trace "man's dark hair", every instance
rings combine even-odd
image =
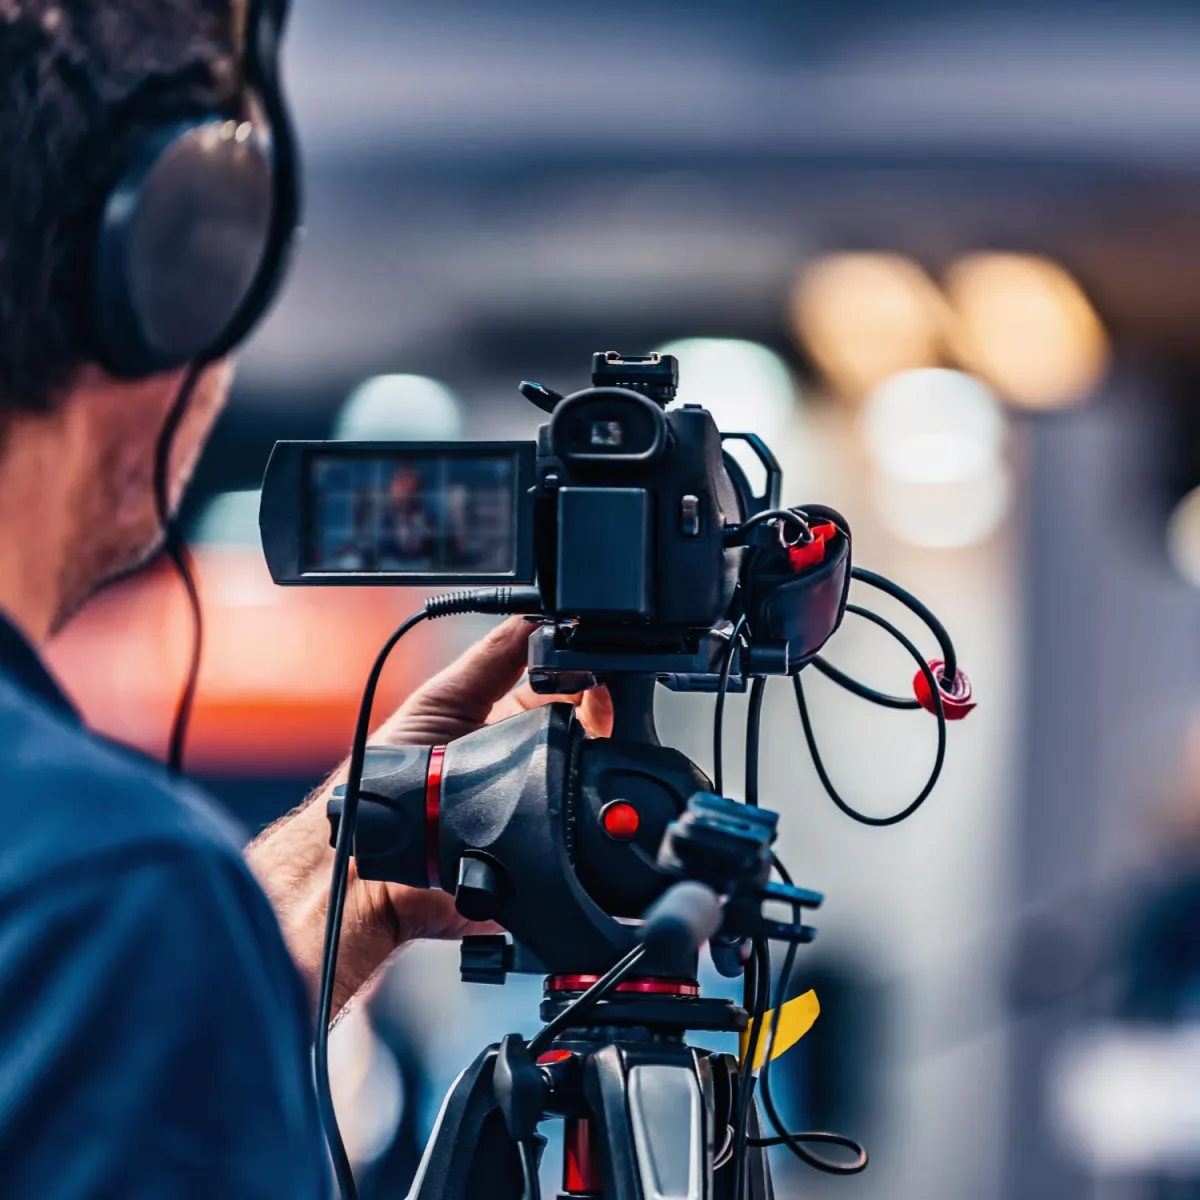
[[[90,297],[91,239],[105,190],[113,184],[130,141],[150,123],[225,105],[236,89],[235,42],[239,0],[0,0],[0,415],[49,410],[89,357],[85,318]]]

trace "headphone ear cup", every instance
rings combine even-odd
[[[106,200],[101,214],[94,261],[93,330],[97,358],[108,371],[125,378],[143,377],[207,357],[222,344],[253,289],[270,240],[274,189],[270,140],[267,132],[251,123],[214,118],[164,126],[139,139],[137,153]]]

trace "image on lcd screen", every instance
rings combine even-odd
[[[424,574],[510,574],[516,570],[515,491],[517,484],[517,459],[511,455],[415,455],[411,457],[320,454],[311,456],[308,466],[309,499],[305,570],[317,572],[374,572]]]

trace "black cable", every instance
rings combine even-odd
[[[952,695],[957,671],[957,656],[951,639],[944,626],[925,605],[905,589],[883,576],[862,568],[854,567],[851,573],[853,579],[874,587],[897,600],[917,616],[927,627],[938,642],[944,661],[944,678],[939,690]],[[896,696],[880,691],[853,678],[819,656],[812,659],[812,665],[823,675],[860,698],[880,706],[900,710],[915,710],[924,707],[915,697]]]
[[[187,730],[198,684],[203,642],[202,608],[190,558],[170,502],[170,459],[175,437],[206,364],[198,362],[188,366],[158,438],[154,462],[153,488],[156,516],[163,540],[163,550],[173,565],[185,591],[192,622],[192,642],[187,671],[172,720],[167,746],[166,761],[169,771],[176,775],[182,770]]]
[[[760,1077],[760,1089],[768,1119],[777,1132],[777,1136],[750,1140],[751,1145],[761,1147],[784,1144],[804,1163],[824,1173],[836,1175],[853,1175],[865,1170],[869,1161],[867,1151],[858,1142],[846,1135],[821,1131],[791,1132],[787,1130],[777,1110],[770,1089],[770,1072],[773,1050],[796,959],[798,943],[789,944],[781,974],[777,983],[770,1030]],[[808,1149],[805,1143],[838,1145],[857,1155],[854,1161],[845,1163],[826,1158]]]
[[[907,649],[917,663],[935,700],[935,715],[937,720],[938,742],[934,764],[926,783],[918,795],[907,807],[887,817],[873,817],[856,810],[842,798],[832,783],[819,752],[806,703],[800,672],[792,676],[799,711],[806,741],[817,773],[828,795],[844,814],[865,825],[881,827],[897,824],[911,816],[923,803],[936,785],[944,763],[946,747],[946,721],[941,692],[937,685],[930,668],[916,647],[901,631],[880,615],[868,610],[848,605],[847,610],[873,622],[888,632]]]
[[[735,1200],[741,1200],[744,1183],[747,1126],[754,1087],[753,1067],[761,1034],[762,1017],[769,1002],[769,951],[765,939],[754,939],[744,982],[744,1002],[751,1023],[745,1058],[740,1065],[739,1076],[742,1087],[734,1135]],[[754,807],[758,805],[758,765],[762,706],[765,693],[766,677],[755,677],[752,683],[747,713],[745,779],[745,804]]]
[[[520,1141],[517,1145],[524,1185],[524,1200],[541,1200],[540,1180],[532,1145],[530,1141]]]
[[[753,678],[748,706],[746,732],[746,754],[744,784],[745,803],[752,807],[758,807],[759,778],[758,762],[759,758],[761,715],[767,680],[764,675]]]
[[[734,1133],[734,1154],[732,1162],[734,1174],[734,1200],[742,1200],[745,1186],[745,1163],[748,1146],[747,1130],[754,1089],[754,1068],[761,1031],[762,1019],[769,1004],[770,972],[769,949],[765,939],[757,938],[753,940],[751,960],[747,968],[745,983],[745,1001],[750,1023],[746,1052],[739,1063],[739,1104]]]
[[[748,1140],[751,1147],[766,1147],[788,1146],[803,1161],[816,1169],[832,1174],[858,1174],[870,1164],[867,1152],[861,1144],[847,1135],[821,1131],[806,1131],[799,1133],[785,1131],[778,1135]],[[796,1146],[799,1142],[804,1142],[842,1146],[860,1156],[860,1162],[845,1164],[835,1163]],[[765,1101],[768,1085],[764,1084],[763,1092]]]
[[[353,738],[341,818],[338,827],[325,929],[314,1046],[314,1076],[327,1139],[339,1187],[345,1200],[357,1200],[357,1190],[352,1168],[337,1122],[333,1104],[328,1061],[329,1036],[340,933],[348,880],[348,872],[374,697],[383,668],[393,648],[414,626],[432,615],[427,606],[406,619],[384,644],[373,665],[363,692]]]
[[[826,1173],[842,1175],[857,1174],[868,1166],[868,1153],[858,1142],[846,1135],[821,1131],[789,1132],[778,1114],[770,1089],[770,1070],[782,1012],[786,1002],[799,944],[794,942],[789,945],[777,987],[769,1033],[759,1082],[767,1117],[777,1132],[776,1136],[748,1139],[748,1146],[764,1148],[784,1144],[804,1163]],[[836,1145],[849,1150],[857,1156],[853,1163],[839,1163],[816,1154],[806,1148],[805,1143]],[[777,854],[772,854],[772,865],[785,884],[792,885],[792,876]],[[799,905],[793,905],[793,919],[798,925],[801,921],[801,911]]]
[[[734,624],[722,662],[714,711],[713,780],[714,789],[717,794],[723,794],[723,723],[725,704],[732,664],[739,638],[746,622],[746,617],[743,612]]]
[[[493,614],[540,613],[540,594],[536,588],[500,586],[457,591],[428,598],[425,606],[406,619],[388,638],[375,660],[365,686],[355,726],[345,788],[342,816],[338,826],[324,936],[313,1055],[314,1077],[323,1124],[335,1172],[344,1200],[357,1200],[357,1187],[336,1119],[329,1076],[328,1045],[339,942],[362,779],[374,697],[383,668],[395,645],[420,621],[469,612]]]
[[[793,886],[793,880],[791,874],[781,860],[776,854],[772,853],[771,858],[773,867],[779,875],[783,883],[789,886]],[[796,913],[796,919],[799,920],[799,913]]]
[[[819,672],[846,690],[862,699],[883,707],[899,710],[917,710],[923,707],[915,697],[896,696],[880,691],[858,681],[831,664],[820,656],[816,656],[811,661],[811,665]]]
[[[562,1030],[576,1023],[626,977],[644,956],[646,948],[640,943],[630,951],[592,985],[539,1031],[530,1042],[528,1048],[530,1056],[536,1061],[539,1055],[545,1051]]]
[[[930,609],[914,595],[884,576],[861,567],[853,567],[851,573],[853,579],[873,587],[887,594],[907,608],[925,624],[937,641],[942,654],[945,689],[949,694],[953,688],[957,673],[957,655],[948,631]],[[938,686],[933,687],[934,692],[940,690]]]
[[[765,1110],[778,1136],[752,1139],[747,1136],[755,1083],[754,1070],[761,1025],[770,1003],[770,949],[766,939],[754,939],[751,967],[747,971],[745,996],[752,1024],[746,1054],[740,1066],[740,1100],[734,1139],[735,1200],[743,1200],[746,1149],[785,1145],[808,1166],[829,1174],[844,1175],[857,1174],[868,1166],[866,1149],[846,1135],[823,1132],[789,1132],[783,1124],[770,1093],[770,1065],[798,949],[796,941],[789,945],[778,984],[759,1078]],[[758,805],[758,765],[762,703],[765,692],[766,677],[757,677],[752,685],[747,721],[746,804]],[[840,1163],[812,1152],[805,1143],[829,1144],[844,1147],[856,1155],[854,1162]],[[792,876],[777,854],[771,853],[772,865],[784,882],[791,886]],[[796,925],[802,920],[799,905],[792,907]],[[799,690],[799,674],[795,678]]]
[[[789,1132],[783,1124],[770,1093],[770,1065],[799,943],[790,943],[777,988],[759,1081],[766,1113],[778,1136],[753,1138],[747,1136],[755,1086],[754,1071],[762,1022],[770,1004],[770,949],[766,939],[755,939],[745,986],[745,1000],[751,1023],[746,1053],[738,1069],[741,1088],[734,1140],[734,1200],[742,1200],[745,1184],[745,1159],[747,1148],[786,1145],[802,1162],[825,1173],[841,1175],[856,1174],[866,1168],[869,1158],[861,1145],[846,1135],[823,1132]],[[752,686],[747,723],[746,804],[757,804],[758,764],[762,702],[765,691],[766,678],[756,678]],[[815,1153],[805,1143],[839,1145],[857,1155],[853,1162],[840,1163]],[[786,885],[792,883],[791,874],[777,854],[772,853],[772,865]],[[794,921],[801,923],[799,906],[793,906]]]
[[[755,514],[737,526],[725,528],[724,539],[726,545],[737,545],[743,541],[746,534],[759,525],[772,520],[792,521],[800,525],[803,531],[808,535],[807,540],[811,540],[812,535],[807,516],[803,509],[796,508],[792,509],[765,509]]]

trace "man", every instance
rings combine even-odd
[[[120,3],[0,0],[0,637],[0,1195],[7,1197],[308,1197],[328,1194],[328,1168],[309,1077],[311,1015],[331,864],[324,789],[256,841],[243,861],[236,832],[198,795],[155,765],[89,734],[40,661],[38,650],[104,580],[141,562],[162,540],[152,490],[154,447],[181,384],[181,370],[123,383],[89,362],[72,333],[79,267],[73,222],[80,153],[97,153],[115,111],[148,70],[167,78],[202,69],[208,86],[229,76],[235,40],[228,8],[217,0],[124,0]],[[522,671],[527,629],[511,620],[417,693],[376,735],[385,739],[440,743],[535,701],[526,691],[508,692]],[[414,938],[456,936],[463,928],[447,896],[351,879],[335,1000],[340,1008],[399,945]],[[169,492],[175,505],[229,389],[232,368],[220,361],[204,372],[173,443]]]

